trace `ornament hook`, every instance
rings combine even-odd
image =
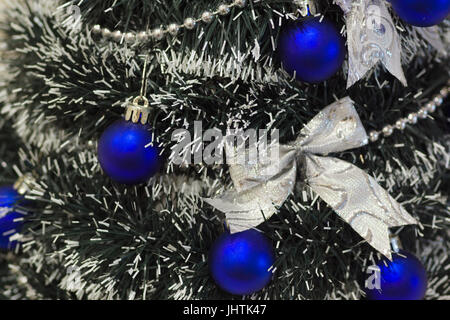
[[[134,98],[132,104],[128,105],[126,109],[125,118],[126,122],[131,120],[134,124],[140,122],[145,125],[148,122],[150,113],[149,101],[146,97],[146,89],[147,85],[146,80],[147,79],[146,74],[148,59],[148,55],[146,57],[144,65],[140,95]]]
[[[13,190],[14,188],[20,195],[24,195],[26,193],[30,190],[30,184],[31,184],[33,179],[31,174],[24,174],[17,179],[13,186]]]
[[[403,248],[402,244],[398,235],[390,235],[390,241],[392,249],[395,253],[398,253]]]
[[[314,0],[295,0],[294,2],[299,8],[300,13],[303,17],[310,16],[314,16],[317,12],[316,4]]]

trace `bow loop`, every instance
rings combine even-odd
[[[354,103],[348,96],[328,106],[321,111],[302,129],[300,138],[295,141],[294,145],[300,146],[303,152],[326,155],[330,153],[343,151],[362,146],[368,143],[368,138],[366,132],[354,107]]]

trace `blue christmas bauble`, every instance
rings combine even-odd
[[[333,23],[326,19],[320,21],[320,17],[309,17],[286,24],[280,34],[278,49],[281,61],[285,69],[291,74],[295,73],[298,80],[311,83],[316,83],[321,82],[329,78],[337,72],[342,66],[345,56],[346,50],[344,40]]]
[[[399,17],[409,24],[420,27],[428,27],[441,23],[450,13],[450,0],[389,0],[394,10]]]
[[[272,274],[268,269],[271,267],[275,259],[273,248],[268,238],[256,230],[251,229],[246,231],[233,234],[226,233],[216,240],[210,252],[209,261],[211,274],[216,283],[224,290],[232,294],[241,295],[250,294],[260,290],[271,280]]]
[[[380,275],[379,288],[369,289],[365,289],[368,300],[421,300],[425,295],[427,287],[427,281],[426,270],[418,259],[413,255],[402,250],[397,254],[393,254],[392,261],[385,259],[376,263],[380,270]]]
[[[108,176],[115,181],[124,184],[132,185],[146,182],[151,177],[159,170],[160,164],[159,149],[155,146],[148,146],[152,141],[152,135],[147,125],[137,124],[122,119],[115,122],[107,128],[100,138],[98,146],[98,157],[101,167]]]
[[[13,221],[24,216],[13,210],[14,206],[18,204],[23,198],[13,187],[8,185],[6,186],[1,186],[0,189],[0,248],[5,250],[12,249],[17,245],[17,241],[10,241],[10,237],[16,233],[20,232],[22,225],[22,221]]]

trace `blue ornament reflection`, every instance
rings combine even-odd
[[[98,148],[98,157],[101,167],[108,176],[115,181],[124,184],[132,185],[147,182],[159,170],[160,162],[159,149],[155,146],[148,146],[152,141],[152,135],[147,125],[137,124],[122,119],[117,121],[108,127],[102,135],[99,141]]]
[[[428,27],[439,24],[447,18],[450,13],[450,0],[389,0],[396,14],[403,20],[409,24],[420,27]]]
[[[341,67],[345,58],[346,50],[344,40],[333,23],[326,19],[320,21],[320,17],[309,17],[293,22],[287,23],[283,28],[280,34],[278,51],[281,61],[287,72],[291,74],[295,73],[298,80],[311,83],[317,83],[326,80],[335,74]]]
[[[233,294],[240,295],[250,294],[260,290],[271,280],[272,274],[268,269],[274,264],[275,257],[272,245],[268,238],[258,231],[252,229],[246,231],[233,234],[226,233],[216,240],[210,252],[209,260],[210,270],[213,278],[219,287],[228,292]]]
[[[393,260],[391,261],[384,259],[376,264],[380,270],[380,289],[365,289],[367,298],[371,300],[420,300],[424,298],[427,287],[427,281],[426,270],[418,259],[413,255],[407,252],[401,250],[399,253],[392,256]]]
[[[16,206],[23,198],[13,187],[8,185],[6,186],[1,186],[0,189],[0,249],[7,250],[13,249],[17,246],[17,241],[10,241],[10,237],[16,233],[20,232],[22,225],[23,221],[13,221],[17,219],[23,218],[23,215],[13,210],[14,206]]]

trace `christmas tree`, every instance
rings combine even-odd
[[[334,158],[350,163],[370,175],[418,222],[389,229],[392,235],[400,238],[404,250],[416,255],[426,270],[428,283],[425,299],[448,299],[450,292],[448,279],[449,257],[449,175],[450,141],[447,102],[432,99],[446,96],[449,74],[447,20],[430,29],[413,25],[399,8],[398,1],[368,1],[386,7],[394,27],[377,31],[398,41],[401,65],[394,62],[396,53],[375,48],[368,58],[378,60],[350,84],[348,78],[355,75],[350,57],[364,54],[354,42],[351,48],[350,14],[356,14],[358,5],[367,5],[367,1],[314,1],[316,12],[305,12],[305,2],[288,0],[161,0],[90,0],[22,0],[1,2],[0,93],[0,175],[3,186],[22,182],[24,200],[13,207],[23,225],[17,233],[1,235],[21,244],[8,246],[0,254],[0,299],[242,299],[242,295],[231,295],[214,281],[208,260],[213,243],[227,231],[226,215],[204,199],[216,199],[234,187],[227,163],[194,161],[196,142],[195,123],[201,122],[203,132],[212,129],[224,132],[233,127],[248,129],[277,129],[282,146],[296,140],[304,127],[324,108],[347,96],[354,102],[355,110],[373,142],[332,154]],[[274,255],[270,283],[245,297],[255,299],[364,299],[364,286],[368,268],[384,255],[378,251],[313,190],[304,178],[305,161],[298,161],[295,186],[273,214],[256,226],[273,245]],[[142,183],[133,185],[117,182],[99,160],[99,140],[110,125],[124,116],[126,108],[138,97],[135,113],[148,99],[152,146],[158,153],[160,168]],[[323,80],[311,81],[289,68],[281,43],[289,24],[301,21],[305,15],[334,27],[343,38],[345,62]],[[179,143],[173,132],[182,129],[192,136],[191,163],[178,163],[172,153]],[[416,113],[430,102],[437,105],[424,114]],[[377,27],[389,28],[389,24],[378,23]]]

